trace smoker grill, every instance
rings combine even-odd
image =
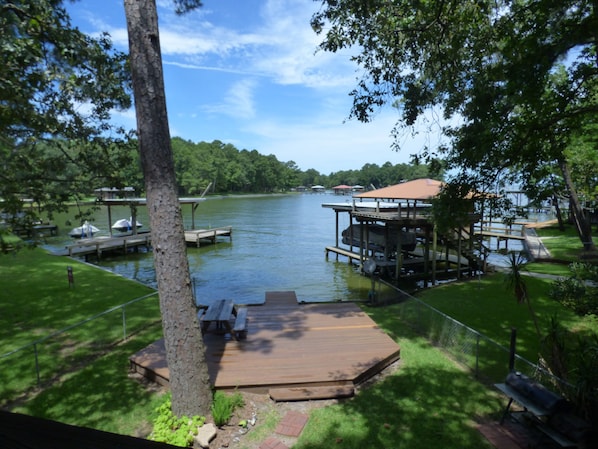
[[[563,447],[590,448],[598,447],[596,432],[592,428],[587,422],[575,415],[572,405],[567,400],[526,376],[517,372],[511,372],[504,382],[511,394],[510,405],[513,399],[534,415],[538,424],[538,429],[544,432]]]
[[[507,385],[540,409],[544,409],[547,415],[551,415],[558,412],[562,412],[569,408],[568,402],[564,399],[521,373],[513,372],[508,375],[505,382]]]

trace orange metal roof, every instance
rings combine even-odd
[[[426,178],[422,178],[378,189],[360,194],[355,196],[357,198],[365,198],[407,200],[428,200],[438,195],[444,183],[436,180]]]

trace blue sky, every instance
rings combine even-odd
[[[204,0],[203,8],[183,16],[176,16],[167,0],[157,0],[169,122],[171,134],[193,142],[218,140],[232,144],[239,149],[255,150],[264,155],[274,154],[280,162],[294,161],[302,171],[313,168],[324,174],[341,170],[359,169],[366,163],[381,165],[388,161],[394,164],[408,162],[410,154],[417,152],[427,143],[433,145],[438,138],[430,135],[403,139],[401,152],[392,151],[391,131],[399,113],[389,107],[378,112],[372,122],[365,124],[348,119],[352,100],[348,93],[355,87],[359,71],[350,61],[350,51],[334,54],[315,51],[321,38],[312,31],[309,21],[321,3],[308,0]],[[117,48],[127,52],[128,46],[123,0],[81,0],[74,3],[65,3],[75,25],[88,34],[108,32]],[[114,119],[131,129],[135,127],[134,110],[115,114]]]

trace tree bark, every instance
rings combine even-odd
[[[589,220],[584,214],[572,180],[567,162],[564,160],[560,160],[559,165],[563,175],[563,178],[569,194],[572,213],[577,231],[585,250],[592,251],[596,249],[592,239],[591,224]]]
[[[124,0],[129,39],[130,61],[136,110],[140,157],[145,179],[148,212],[150,220],[155,270],[158,287],[167,360],[169,371],[173,413],[178,416],[208,415],[212,401],[211,386],[205,358],[205,349],[197,317],[190,278],[181,209],[179,205],[167,114],[156,5],[154,0]]]

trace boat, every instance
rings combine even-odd
[[[386,250],[396,252],[399,241],[399,235],[396,227],[389,227],[387,228],[383,225],[375,224],[364,225],[363,234],[363,238],[368,240],[368,250],[383,252]],[[361,224],[353,224],[342,231],[342,243],[346,245],[357,247],[361,247],[360,240]],[[416,234],[413,232],[409,232],[401,230],[400,233],[401,251],[413,251],[416,247],[417,243]]]
[[[96,233],[100,231],[98,228],[92,225],[87,221],[83,225],[74,228],[69,232],[69,236],[73,238],[91,238]]]
[[[120,232],[124,232],[131,231],[133,226],[132,225],[132,218],[128,218],[130,219],[122,219],[118,220],[113,224],[111,228],[116,231]],[[136,223],[136,228],[138,229],[142,227],[143,226],[138,220]]]

